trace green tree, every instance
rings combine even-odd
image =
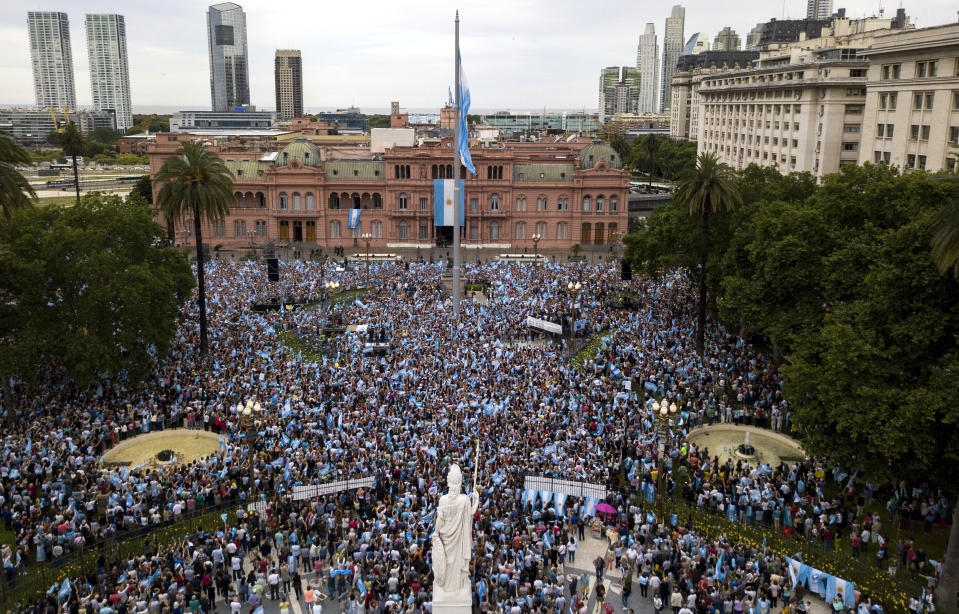
[[[612,148],[616,151],[620,158],[625,164],[629,158],[630,151],[630,147],[629,145],[622,136],[617,134],[612,136],[609,143]]]
[[[84,155],[86,147],[86,140],[76,124],[71,121],[65,128],[63,133],[60,134],[59,143],[63,150],[64,154],[71,157],[74,177],[77,203],[79,204],[80,198],[80,190],[77,161],[77,157]]]
[[[32,160],[30,153],[5,133],[0,133],[0,214],[5,222],[9,223],[12,215],[15,210],[32,206],[36,201],[36,195],[33,189],[17,167],[30,164]]]
[[[369,129],[378,128],[390,128],[390,115],[386,114],[371,114],[365,116],[368,122]]]
[[[163,230],[152,220],[152,212],[138,199],[88,193],[76,207],[48,206],[15,211],[12,224],[0,228],[0,287],[5,298],[0,303],[0,378],[4,383],[4,406],[11,421],[15,418],[15,394],[8,384],[11,377],[26,388],[42,385],[52,375],[67,375],[83,387],[102,379],[125,378],[127,385],[135,385],[150,373],[157,359],[168,355],[180,305],[189,297],[193,282],[188,263],[181,253],[162,247]]]
[[[126,134],[138,134],[147,131],[154,133],[157,132],[169,132],[169,128],[170,115],[148,114],[133,114],[134,125],[126,131]]]
[[[123,133],[107,127],[101,127],[93,130],[89,136],[90,140],[108,145],[114,145],[123,135]]]
[[[931,240],[933,258],[940,272],[944,273],[951,268],[955,277],[959,279],[959,199],[953,199],[941,210],[934,220],[935,231]],[[952,183],[959,183],[959,179],[953,174],[944,175],[943,179]]]
[[[206,221],[219,221],[225,218],[233,201],[233,177],[222,160],[205,148],[202,142],[187,142],[178,150],[177,155],[167,158],[153,181],[159,188],[156,203],[168,220],[191,219],[196,239],[198,304],[200,323],[200,355],[205,355],[207,348],[207,326],[201,225]]]
[[[709,248],[709,218],[711,213],[734,210],[742,202],[735,181],[734,171],[727,164],[719,162],[715,154],[705,153],[700,155],[695,168],[684,174],[678,182],[674,197],[676,202],[687,207],[691,216],[698,216],[701,220],[700,267],[698,273],[699,291],[698,320],[696,342],[697,351],[702,354],[704,350],[704,336],[706,321],[707,284],[706,280]]]
[[[830,178],[806,204],[811,216],[823,220],[820,232],[794,236],[794,244],[817,243],[821,256],[809,263],[792,263],[783,274],[792,278],[802,266],[819,279],[812,285],[820,311],[811,315],[801,335],[794,333],[788,362],[783,367],[788,398],[795,403],[796,418],[804,428],[804,448],[835,463],[857,468],[874,481],[906,479],[914,485],[929,483],[956,502],[937,599],[942,610],[954,609],[959,559],[959,490],[953,469],[959,461],[959,349],[956,336],[959,329],[959,287],[953,279],[940,275],[928,251],[943,204],[959,198],[959,185],[931,180],[924,172],[900,176],[895,169],[867,165],[846,169]]]
[[[142,200],[149,205],[153,205],[153,187],[149,175],[143,175],[134,185],[132,192],[137,193]]]

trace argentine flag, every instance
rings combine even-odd
[[[458,149],[461,160],[467,171],[472,174],[476,175],[476,169],[472,162],[470,153],[468,148],[469,144],[469,140],[467,126],[467,116],[470,105],[470,93],[468,83],[462,66],[461,57],[457,50],[457,61],[459,65],[459,75],[458,92],[460,100],[459,146]]]
[[[360,220],[361,208],[351,208],[349,211],[348,224],[348,228],[360,228]]]
[[[434,224],[437,226],[453,226],[454,179],[438,179],[434,181]],[[464,225],[465,215],[464,203],[465,181],[461,178],[459,181],[459,222],[462,227]]]

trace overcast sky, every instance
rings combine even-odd
[[[454,2],[415,0],[396,1],[250,0],[239,2],[247,14],[252,103],[265,110],[274,108],[273,55],[277,47],[303,50],[304,96],[306,108],[333,108],[355,105],[367,110],[387,108],[391,100],[399,100],[404,109],[440,108],[453,78]],[[555,108],[559,109],[596,108],[601,67],[635,64],[637,39],[647,22],[654,22],[661,47],[664,22],[674,2],[659,0],[463,0],[458,3],[461,15],[461,48],[474,110]],[[180,108],[210,108],[209,73],[205,12],[210,3],[199,0],[31,0],[0,3],[0,104],[34,104],[26,18],[27,10],[66,11],[70,18],[77,101],[82,106],[91,102],[84,20],[85,13],[119,13],[125,15],[134,110],[160,106]],[[802,18],[807,0],[763,2],[752,0],[692,0],[683,3],[686,9],[685,38],[700,30],[712,39],[723,26],[732,26],[743,39],[751,27],[770,18]],[[920,0],[904,6],[919,28],[956,21],[955,0]],[[875,14],[884,5],[888,17],[899,5],[874,0],[835,0],[852,18]]]

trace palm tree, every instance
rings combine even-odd
[[[207,327],[201,226],[204,221],[220,221],[228,215],[233,198],[233,177],[222,160],[205,148],[202,142],[185,142],[174,157],[167,158],[153,182],[160,187],[155,203],[168,220],[192,219],[196,240],[197,259],[198,305],[200,320],[200,355],[205,355],[207,348]]]
[[[941,273],[945,273],[951,268],[955,277],[959,279],[959,202],[953,202],[946,205],[944,209],[935,217],[934,227],[935,231],[932,238],[932,253],[934,261]]]
[[[6,134],[0,133],[0,212],[4,221],[9,222],[14,210],[31,206],[36,200],[36,195],[29,183],[17,169],[17,165],[23,165],[30,164],[31,158],[27,151]]]
[[[704,349],[704,332],[706,321],[706,277],[709,242],[709,217],[711,213],[733,210],[743,202],[734,181],[735,173],[727,164],[719,162],[713,153],[703,153],[698,157],[695,168],[685,172],[678,182],[674,197],[677,203],[688,205],[690,215],[701,215],[702,227],[702,238],[700,258],[698,320],[696,343],[697,351],[701,356]]]
[[[63,133],[59,137],[59,142],[65,155],[72,157],[72,162],[75,185],[77,204],[79,204],[80,198],[80,189],[78,175],[77,156],[83,156],[86,149],[86,142],[84,136],[74,122],[70,122],[65,128]]]
[[[648,185],[648,189],[651,189],[651,186],[653,175],[655,168],[655,155],[659,147],[659,141],[656,135],[651,133],[646,136],[644,141],[648,154],[649,170]]]

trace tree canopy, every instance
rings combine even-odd
[[[152,211],[137,197],[104,196],[96,193],[83,196],[78,205],[68,207],[50,206],[16,211],[12,223],[0,229],[0,334],[5,342],[0,345],[0,374],[11,375],[28,384],[39,385],[52,374],[69,376],[80,385],[88,385],[100,377],[124,377],[134,384],[148,374],[157,357],[165,357],[176,329],[179,306],[188,298],[193,286],[192,274],[183,254],[163,247],[164,230],[153,221]]]

